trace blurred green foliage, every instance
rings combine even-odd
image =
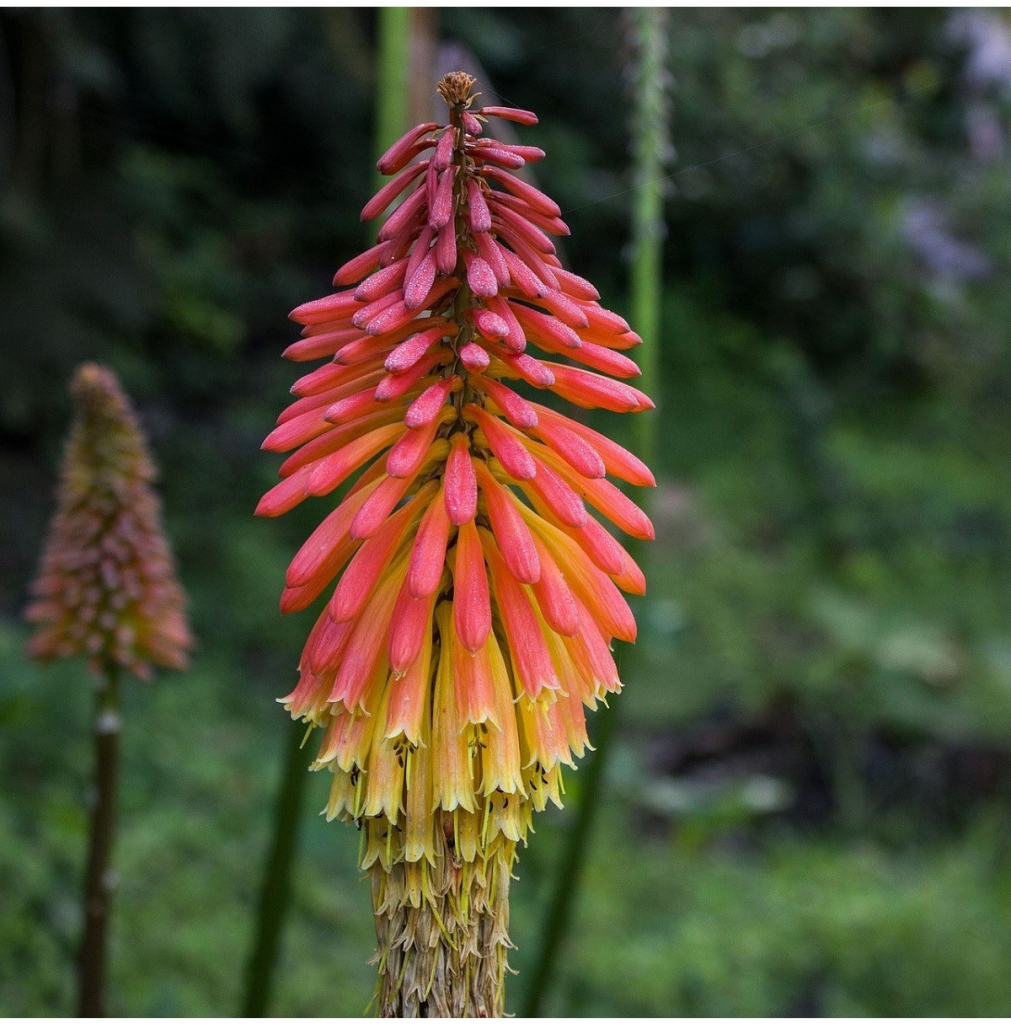
[[[553,1011],[592,1014],[1004,1014],[1011,1004],[1008,798],[1011,793],[1011,289],[1007,288],[1011,241],[1011,22],[998,11],[811,10],[676,11],[672,18],[676,161],[669,192],[657,527],[636,677],[628,680],[622,741],[574,935],[559,964]],[[84,666],[39,670],[25,662],[19,615],[49,512],[71,368],[85,357],[112,363],[137,401],[162,470],[161,494],[201,647],[189,674],[129,688],[112,984],[117,1013],[218,1015],[235,1009],[286,720],[272,700],[290,687],[307,617],[280,618],[275,607],[287,561],[320,513],[312,507],[268,523],[250,516],[278,461],[257,451],[295,375],[277,356],[294,335],[283,312],[328,288],[331,274],[367,237],[356,216],[371,183],[373,11],[30,11],[0,12],[0,766],[6,784],[0,802],[0,1009],[12,1014],[60,1014],[70,1006],[88,757]],[[517,131],[549,151],[537,181],[559,199],[572,230],[564,256],[627,312],[628,113],[620,15],[611,9],[440,10],[441,36],[467,47],[501,100],[541,111],[542,125]],[[357,835],[310,816],[278,988],[277,1013],[358,1013],[371,991],[369,897],[354,868]],[[523,860],[515,891],[516,999],[566,817],[547,814]],[[593,422],[620,440],[628,426],[602,415]],[[309,805],[322,806],[326,780],[312,778]]]

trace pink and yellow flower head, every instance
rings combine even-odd
[[[354,482],[292,560],[281,609],[302,610],[339,579],[301,654],[299,685],[283,700],[290,713],[324,730],[316,764],[335,773],[327,812],[365,825],[364,865],[407,865],[397,895],[378,892],[376,905],[421,900],[427,871],[441,872],[447,861],[491,858],[497,844],[508,851],[499,885],[506,889],[513,844],[525,837],[532,812],[561,799],[561,765],[572,765],[588,746],[584,712],[621,687],[609,643],[635,640],[636,624],[621,591],[642,594],[645,579],[633,560],[587,506],[635,538],[654,536],[648,517],[606,476],[644,487],[655,484],[648,467],[609,438],[521,394],[546,390],[581,407],[632,413],[652,408],[651,400],[625,381],[639,372],[625,352],[641,341],[620,316],[601,307],[593,285],[562,267],[551,238],[569,233],[555,202],[513,172],[545,156],[540,149],[484,137],[489,117],[535,125],[534,114],[507,107],[472,108],[470,76],[454,72],[438,87],[450,110],[449,124],[422,123],[393,145],[377,164],[392,180],[363,208],[363,220],[379,218],[400,195],[404,197],[379,230],[377,244],[339,269],[333,282],[343,289],[295,308],[290,317],[303,326],[302,337],[284,353],[294,361],[328,360],[295,382],[295,400],[263,445],[272,452],[292,452],[281,467],[282,481],[262,498],[257,513],[272,517]]]
[[[155,471],[135,415],[113,372],[92,362],[79,366],[70,385],[77,412],[63,458],[58,510],[52,522],[26,617],[38,627],[28,649],[41,660],[85,654],[95,668],[122,666],[146,678],[152,665],[183,669],[192,642],[185,618],[183,593],[177,581],[171,555],[161,527],[159,504],[152,487]]]

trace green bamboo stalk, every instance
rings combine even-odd
[[[119,696],[119,667],[109,662],[96,689],[96,709],[93,727],[95,756],[95,781],[91,811],[89,843],[84,892],[84,931],[78,959],[78,1017],[106,1017],[106,985],[109,911],[116,879],[111,865],[115,835],[119,748],[119,738],[121,727]]]
[[[257,912],[254,944],[248,962],[242,1009],[243,1017],[266,1017],[272,991],[277,955],[289,901],[293,865],[296,859],[301,817],[312,746],[303,742],[305,727],[299,723],[292,723],[287,741],[283,774],[277,795],[271,846],[265,868]]]
[[[659,8],[640,8],[630,11],[631,33],[636,55],[634,74],[633,154],[635,187],[632,215],[633,259],[630,284],[633,325],[644,341],[637,351],[642,374],[637,384],[655,400],[658,409],[633,416],[633,451],[648,464],[652,464],[660,398],[660,329],[662,286],[664,171],[671,153],[668,137],[669,77],[667,70],[667,11]],[[595,821],[605,788],[607,764],[617,727],[619,702],[600,716],[594,736],[596,751],[583,770],[581,795],[560,857],[541,928],[541,944],[525,994],[521,1016],[540,1017],[577,899]],[[634,676],[636,647],[625,649],[621,675]],[[634,541],[628,548],[638,561],[647,557],[646,545]],[[644,604],[640,601],[636,609],[637,617]]]
[[[410,35],[411,7],[385,7],[378,9],[378,32],[376,70],[375,153],[377,160],[392,143],[409,129],[410,90]],[[386,180],[376,171],[377,187]]]

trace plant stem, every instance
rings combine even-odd
[[[405,129],[433,118],[433,108],[439,103],[432,86],[435,79],[435,63],[438,44],[439,8],[431,7],[414,7],[409,9],[410,13],[409,40],[408,39],[410,85],[408,91],[408,107]]]
[[[559,860],[551,895],[545,909],[540,932],[541,943],[530,980],[525,990],[520,1017],[536,1017],[542,1014],[544,1000],[553,975],[558,953],[564,942],[580,882],[589,840],[597,811],[608,750],[616,725],[615,707],[598,717],[593,738],[596,750],[581,773],[584,780],[583,790]]]
[[[662,294],[662,254],[666,231],[663,210],[665,187],[664,173],[671,151],[668,135],[669,107],[667,12],[661,8],[637,8],[632,13],[638,58],[634,128],[635,189],[632,216],[633,259],[631,277],[631,306],[634,324],[643,341],[638,354],[641,373],[637,385],[653,398],[658,409],[632,417],[633,445],[636,454],[647,463],[652,462],[660,397],[660,337]]]
[[[115,831],[117,779],[121,723],[119,711],[119,667],[111,663],[106,666],[96,688],[96,706],[94,723],[95,781],[91,811],[89,846],[84,889],[84,932],[79,954],[78,1017],[106,1016],[105,1000],[108,922],[111,897],[116,881],[111,862]]]
[[[376,63],[375,153],[377,158],[408,129],[410,102],[410,41],[411,7],[384,7],[378,9],[378,41]],[[376,172],[376,181],[381,184],[386,180]]]
[[[264,872],[257,911],[254,943],[248,963],[242,1017],[261,1017],[267,1014],[280,939],[288,906],[293,862],[296,857],[300,820],[311,753],[310,744],[302,745],[306,727],[300,723],[292,723],[288,738],[283,774],[277,796],[271,846]]]
[[[637,54],[633,132],[635,192],[632,214],[633,261],[631,276],[631,303],[634,326],[644,341],[638,353],[642,373],[637,385],[654,399],[659,410],[659,342],[662,284],[664,168],[670,150],[667,134],[667,56],[666,11],[659,8],[638,8],[631,12],[633,36]],[[608,760],[617,728],[617,707],[611,707],[600,716],[594,735],[595,751],[584,770],[581,796],[558,865],[541,930],[541,945],[525,995],[521,1016],[539,1017],[577,899],[594,823],[603,794]],[[633,451],[649,465],[652,461],[658,411],[639,413],[632,419]],[[626,648],[622,676],[631,677],[638,658],[635,647]],[[646,555],[645,544],[632,542],[628,550],[640,562]],[[635,610],[638,614],[644,608],[641,600]]]

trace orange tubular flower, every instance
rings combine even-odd
[[[28,648],[33,655],[43,660],[84,654],[96,670],[121,666],[146,679],[152,665],[178,669],[185,667],[187,650],[193,645],[184,615],[184,599],[161,526],[158,500],[151,487],[156,473],[135,415],[113,372],[92,362],[79,366],[70,385],[77,412],[63,459],[58,509],[52,524],[25,617],[39,627]]]
[[[634,537],[653,538],[650,521],[606,476],[651,487],[654,476],[637,458],[594,430],[521,396],[515,382],[550,391],[582,407],[632,412],[653,408],[647,396],[623,381],[639,372],[624,352],[641,341],[621,317],[601,307],[593,285],[562,268],[550,236],[569,234],[555,202],[511,172],[543,157],[542,150],[481,137],[488,117],[535,125],[534,114],[510,108],[471,109],[473,78],[456,71],[438,85],[450,111],[449,124],[423,123],[394,144],[377,165],[393,178],[363,210],[363,219],[378,218],[399,195],[408,193],[379,231],[378,244],[339,269],[333,282],[346,289],[300,306],[290,316],[305,329],[285,355],[294,360],[330,359],[294,384],[295,400],[263,445],[268,451],[292,452],[257,513],[279,516],[309,496],[325,496],[358,473],[348,493],[297,553],[287,573],[282,610],[303,610],[341,576],[304,649],[298,686],[282,701],[292,715],[324,730],[316,766],[334,774],[326,815],[356,822],[363,829],[363,867],[371,869],[379,946],[379,1010],[387,1016],[501,1016],[508,935],[508,887],[518,842],[525,840],[533,812],[562,799],[561,766],[582,755],[588,744],[584,712],[621,687],[609,646],[613,638],[634,641],[637,627],[621,591],[642,594],[646,581],[632,559],[586,506]],[[553,358],[532,356],[530,344]]]

